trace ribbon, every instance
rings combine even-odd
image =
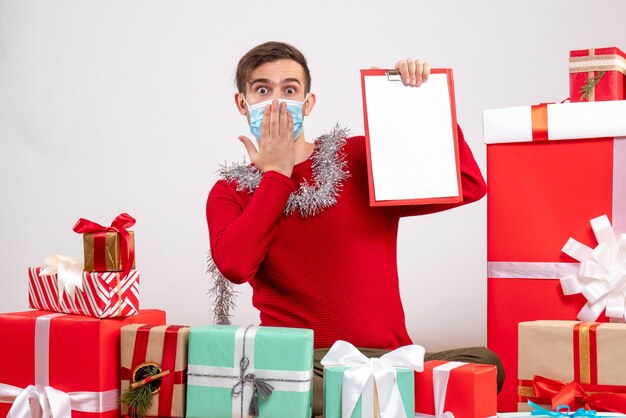
[[[595,393],[587,392],[581,384],[575,381],[569,383],[565,383],[561,381],[541,376],[534,376],[533,381],[533,386],[536,397],[541,398],[550,399],[553,408],[564,405],[574,408],[594,409],[604,411],[626,413],[626,393],[605,392]]]
[[[6,418],[71,418],[72,411],[91,412],[98,413],[116,410],[120,407],[118,403],[119,393],[117,389],[100,392],[72,392],[68,393],[55,389],[49,385],[49,343],[50,323],[51,319],[65,314],[56,313],[37,317],[35,327],[35,356],[34,360],[35,384],[22,388],[6,384],[0,384],[0,401],[13,403]]]
[[[548,112],[547,107],[548,103],[541,103],[543,104],[535,105],[531,106],[532,130],[532,141],[548,141]]]
[[[570,57],[569,62],[569,73],[577,73],[599,71],[617,71],[626,76],[626,58],[617,54],[593,55],[593,52],[591,55],[579,57]]]
[[[248,415],[258,416],[258,397],[267,398],[274,391],[307,392],[311,390],[312,370],[300,371],[255,369],[254,362],[254,341],[259,327],[253,326],[241,327],[235,331],[233,367],[208,366],[188,364],[188,385],[197,386],[231,388],[232,392],[232,417],[244,418],[244,405],[248,410]]]
[[[78,258],[54,254],[47,256],[44,260],[45,266],[40,271],[40,275],[57,275],[58,301],[61,303],[64,291],[68,293],[69,297],[73,299],[76,288],[83,290],[83,286],[82,282],[84,265]]]
[[[621,234],[618,240],[606,214],[590,220],[593,231],[598,243],[597,247],[593,249],[571,238],[566,243],[562,251],[581,263],[577,274],[568,275],[560,279],[562,290],[565,295],[570,295],[582,293],[588,301],[578,314],[578,318],[583,321],[595,322],[604,310],[607,317],[624,320],[626,316],[625,304],[626,300],[626,234]]]
[[[132,268],[135,253],[134,250],[134,242],[127,230],[135,224],[135,219],[126,213],[122,213],[115,218],[109,227],[105,227],[92,221],[82,218],[79,219],[72,229],[79,234],[94,233],[94,247],[95,255],[105,251],[101,246],[105,244],[96,238],[101,235],[105,236],[107,232],[115,232],[119,234],[120,238],[120,260],[122,269],[122,273],[120,277],[120,281],[126,277]],[[106,267],[101,266],[96,269],[106,271]]]
[[[433,368],[433,389],[434,399],[435,415],[431,415],[418,413],[415,414],[415,418],[421,417],[428,418],[455,418],[454,414],[449,411],[445,411],[445,403],[449,378],[451,371],[456,368],[463,366],[468,363],[462,362],[452,361]]]
[[[410,345],[401,347],[378,358],[367,358],[356,347],[345,341],[337,340],[320,362],[324,366],[339,366],[350,367],[344,372],[342,387],[342,418],[349,418],[361,396],[366,397],[373,397],[374,393],[365,390],[368,382],[372,377],[376,387],[371,391],[376,393],[379,402],[378,409],[380,418],[407,418],[402,401],[396,379],[395,367],[406,367],[419,372],[423,371],[424,348],[417,345]]]
[[[594,410],[586,410],[581,408],[572,413],[570,407],[566,405],[561,405],[557,407],[555,411],[552,411],[545,409],[531,401],[528,401],[529,406],[534,407],[530,415],[535,415],[554,417],[594,417],[598,416]]]

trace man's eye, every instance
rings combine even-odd
[[[257,89],[257,93],[263,95],[268,94],[270,90],[264,87],[261,87]]]
[[[289,88],[286,88],[285,92],[289,95],[295,94],[296,92],[297,91],[293,88],[291,87],[287,87]]]

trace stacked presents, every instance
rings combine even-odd
[[[0,345],[0,415],[23,418],[116,417],[121,415],[175,417],[234,417],[309,418],[311,414],[313,382],[313,331],[305,329],[218,325],[194,327],[167,325],[163,310],[139,310],[139,274],[135,267],[133,226],[135,219],[123,213],[107,228],[82,218],[73,229],[83,235],[84,263],[72,257],[54,256],[46,257],[46,267],[29,268],[29,301],[32,311],[0,314],[0,335],[10,336],[11,343]],[[496,369],[492,366],[439,361],[423,362],[424,348],[414,345],[400,348],[377,359],[368,359],[349,343],[338,340],[321,362],[326,366],[324,390],[326,417],[386,417],[439,416],[450,411],[458,418],[495,415]]]
[[[498,409],[503,411],[530,410],[529,403],[550,412],[562,407],[626,413],[626,329],[625,320],[626,269],[626,56],[616,48],[570,52],[570,103],[537,105],[484,111],[484,134],[487,145],[488,181],[488,346],[500,356],[508,377],[498,399]]]

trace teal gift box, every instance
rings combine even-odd
[[[216,418],[249,417],[250,409],[258,405],[258,416],[262,418],[311,418],[313,363],[313,330],[304,329],[269,327],[211,325],[192,328],[189,337],[187,397],[187,418]]]
[[[344,372],[351,367],[339,366],[328,366],[324,368],[324,418],[342,418],[342,400],[343,378]],[[407,368],[395,368],[396,374],[396,381],[407,417],[413,417],[415,413],[414,410],[414,386],[415,370]],[[373,377],[370,378],[364,388],[365,400],[363,394],[359,399],[350,418],[373,417],[378,417],[378,413],[375,409],[378,402],[374,393]],[[363,414],[364,408],[373,411]]]

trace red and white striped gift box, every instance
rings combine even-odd
[[[137,314],[139,307],[139,273],[135,270],[131,270],[127,276],[120,280],[122,272],[83,272],[82,281],[82,290],[77,287],[72,295],[65,290],[59,298],[59,286],[56,274],[47,275],[41,274],[42,267],[31,267],[29,271],[29,307],[39,309],[65,313],[84,315],[99,318],[125,317]]]

